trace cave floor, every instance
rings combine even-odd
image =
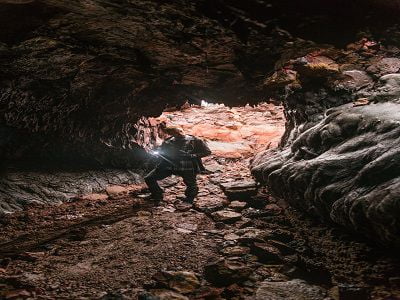
[[[142,200],[145,193],[142,185],[123,187],[110,187],[107,194],[95,194],[77,198],[76,201],[46,208],[39,206],[9,215],[0,222],[0,299],[135,299],[140,295],[140,299],[368,299],[368,294],[374,299],[399,299],[400,295],[400,264],[397,257],[385,255],[385,251],[359,240],[337,228],[328,227],[300,215],[269,195],[265,189],[259,189],[257,195],[252,194],[251,176],[248,167],[251,152],[241,150],[255,136],[249,134],[245,143],[226,136],[223,130],[204,130],[204,122],[199,119],[196,126],[183,122],[191,116],[180,112],[171,112],[161,116],[201,136],[214,132],[214,154],[203,161],[211,173],[199,175],[200,192],[193,208],[186,206],[176,197],[184,194],[184,186],[180,178],[172,177],[163,181],[165,200],[158,207]],[[221,187],[235,184],[242,186],[240,197],[222,191]],[[280,136],[275,136],[258,147],[271,145]],[[270,126],[281,130],[281,124],[272,118]],[[222,122],[219,127],[238,125]],[[206,110],[225,110],[226,108],[211,107]],[[218,112],[207,115],[219,119]],[[189,112],[198,112],[199,108],[189,108]],[[219,143],[226,143],[224,147],[218,147]]]

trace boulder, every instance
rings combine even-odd
[[[264,178],[272,193],[297,208],[330,222],[334,222],[386,245],[400,247],[400,239],[398,235],[400,228],[400,204],[399,200],[400,180],[400,161],[399,157],[400,139],[399,114],[400,102],[390,101],[356,107],[345,105],[331,110],[326,118],[300,135],[290,147],[282,151],[270,151],[262,154],[253,161],[252,172],[257,178]],[[300,151],[302,147],[310,149],[316,156]]]

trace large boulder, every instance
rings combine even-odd
[[[367,47],[375,44],[362,41],[364,45],[356,55],[353,51],[350,58],[348,52],[338,59],[343,63],[332,69],[333,62],[325,63],[316,69],[309,67],[311,59],[307,56],[294,62],[302,62],[300,69],[295,63],[291,66],[298,71],[297,83],[291,83],[291,94],[284,99],[288,118],[288,126],[279,149],[268,150],[258,154],[252,162],[252,172],[258,181],[267,184],[274,195],[285,200],[291,205],[323,220],[341,225],[387,246],[400,247],[400,238],[398,234],[400,227],[400,155],[399,151],[400,141],[400,74],[386,74],[397,67],[398,58],[384,59],[369,58],[372,53],[385,57],[384,50]],[[327,68],[322,74],[321,68]],[[395,63],[389,66],[388,61]],[[350,68],[349,59],[353,64]]]

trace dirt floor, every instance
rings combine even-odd
[[[297,213],[270,196],[267,190],[254,186],[248,168],[251,153],[257,148],[276,145],[283,130],[282,107],[266,105],[255,108],[239,108],[228,114],[223,112],[231,109],[223,106],[193,107],[183,112],[168,112],[161,117],[173,124],[180,124],[186,131],[208,139],[214,154],[203,161],[211,173],[199,175],[200,192],[193,207],[185,205],[177,198],[185,192],[181,178],[172,177],[163,181],[166,200],[157,206],[142,200],[146,193],[144,185],[109,187],[104,193],[78,196],[76,201],[46,208],[39,206],[9,215],[0,220],[0,299],[221,299],[400,299],[400,262],[397,254],[371,245],[338,228],[324,226]],[[270,132],[266,135],[251,133],[250,122],[259,123],[264,122]],[[233,124],[223,119],[223,115],[238,116]],[[254,123],[256,132],[263,132]],[[227,126],[232,129],[228,135]]]

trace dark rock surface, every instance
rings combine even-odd
[[[100,170],[65,171],[63,172],[41,171],[9,171],[0,178],[0,212],[8,213],[22,209],[25,205],[30,204],[42,205],[45,204],[57,204],[70,201],[78,196],[103,191],[107,186],[115,184],[129,184],[141,182],[141,177],[137,174],[128,170],[124,171],[110,170]]]

